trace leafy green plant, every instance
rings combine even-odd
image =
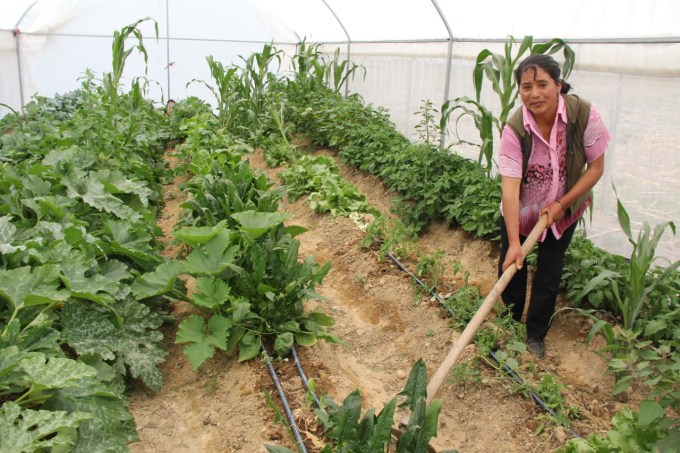
[[[639,414],[625,407],[612,418],[612,428],[605,437],[593,433],[588,439],[581,438],[571,439],[564,448],[559,449],[556,453],[583,453],[606,452],[674,452],[678,452],[678,439],[680,439],[680,431],[669,436],[664,425],[663,409],[653,402],[643,401],[640,406]]]
[[[399,396],[406,397],[399,406],[408,409],[410,413],[407,424],[396,441],[395,452],[400,453],[412,452],[417,453],[428,451],[429,441],[437,435],[437,426],[439,414],[441,410],[441,400],[435,400],[426,408],[427,388],[427,371],[423,361],[420,358],[413,368],[403,391],[383,407],[382,411],[376,414],[376,410],[372,407],[361,418],[361,397],[358,389],[346,397],[342,405],[338,405],[325,395],[322,399],[328,412],[316,411],[318,418],[323,422],[326,434],[330,441],[321,451],[325,453],[356,452],[384,452],[392,443],[392,426]],[[291,452],[281,447],[265,446],[269,452]],[[451,449],[441,453],[454,453]]]
[[[366,234],[360,243],[360,247],[365,248],[373,246],[379,246],[379,259],[382,260],[390,253],[401,259],[408,257],[415,247],[415,241],[417,237],[413,228],[405,226],[399,218],[395,218],[379,215],[370,223],[366,229]]]
[[[627,275],[624,275],[625,286],[620,290],[618,278],[622,276],[615,271],[605,270],[589,282],[582,292],[582,296],[587,294],[592,288],[597,286],[604,280],[608,280],[611,284],[616,303],[617,313],[622,316],[624,329],[633,329],[643,309],[649,309],[649,296],[656,287],[661,279],[669,275],[680,266],[680,260],[670,264],[657,279],[649,283],[647,279],[652,265],[658,258],[655,254],[658,243],[664,231],[668,226],[675,235],[675,226],[673,222],[666,222],[656,225],[653,232],[648,222],[644,221],[636,241],[632,235],[629,215],[617,196],[617,208],[619,224],[633,247]]]
[[[415,275],[422,281],[426,281],[425,288],[418,284],[416,288],[419,294],[430,294],[431,292],[436,290],[439,283],[444,274],[446,268],[442,260],[444,254],[444,250],[439,249],[429,254],[424,254],[418,253],[418,260],[415,269]]]
[[[570,405],[566,402],[563,393],[565,386],[557,377],[549,373],[545,373],[541,378],[537,384],[535,390],[536,394],[539,395],[548,408],[550,408],[555,414],[555,416],[549,414],[543,416],[548,419],[566,428],[570,428],[570,419],[579,417],[579,412],[578,407]]]
[[[275,335],[274,348],[281,357],[288,353],[294,341],[303,346],[313,346],[319,338],[334,342],[340,341],[323,329],[333,324],[333,320],[319,311],[304,313],[302,301],[309,298],[321,298],[314,290],[329,270],[331,265],[318,266],[310,256],[301,263],[297,261],[299,242],[293,237],[303,232],[303,228],[282,226],[287,215],[266,212],[245,211],[231,215],[238,223],[238,230],[226,230],[224,221],[213,227],[200,227],[188,228],[177,233],[177,238],[195,247],[182,264],[182,272],[198,277],[197,291],[191,302],[208,316],[207,323],[201,316],[193,315],[181,323],[176,342],[188,343],[185,352],[196,369],[218,349],[230,351],[238,346],[240,362],[251,359],[258,354],[263,335]]]
[[[272,212],[276,210],[285,192],[284,188],[273,188],[271,183],[265,175],[251,169],[247,161],[241,161],[234,166],[230,164],[222,165],[216,162],[212,164],[206,163],[209,169],[205,175],[197,174],[187,185],[187,192],[190,198],[181,205],[184,209],[183,223],[188,225],[203,226],[214,226],[223,221],[227,221],[227,227],[238,225],[232,214],[252,209],[261,212]]]
[[[565,264],[562,279],[562,284],[570,301],[576,306],[586,303],[595,308],[600,309],[615,310],[615,300],[612,286],[608,280],[603,280],[596,284],[591,285],[589,290],[586,294],[583,289],[596,277],[606,270],[617,272],[621,276],[617,278],[619,287],[624,285],[623,277],[626,267],[625,257],[609,253],[597,247],[582,234],[575,234],[565,257]]]
[[[428,145],[433,146],[438,138],[439,132],[438,126],[435,121],[436,117],[439,112],[432,107],[432,101],[428,100],[421,100],[421,106],[418,113],[420,114],[420,120],[415,127],[416,133],[419,139],[424,143]]]
[[[264,139],[261,145],[265,158],[266,164],[271,168],[290,165],[296,162],[301,156],[300,149],[287,141],[275,136],[269,136],[268,138]]]
[[[135,48],[144,53],[137,22],[117,33],[114,40],[114,72],[105,74],[101,84],[87,71],[78,90],[52,99],[34,97],[25,117],[15,120],[15,127],[4,131],[0,146],[0,206],[0,358],[0,449],[11,451],[57,450],[62,451],[119,451],[138,438],[124,393],[127,378],[140,379],[149,389],[160,390],[162,376],[157,367],[165,358],[161,331],[165,307],[157,296],[140,302],[133,294],[134,281],[164,262],[159,255],[158,230],[154,221],[158,211],[160,182],[166,174],[160,158],[169,131],[163,115],[144,97],[137,79],[128,93],[118,90],[126,59]],[[139,40],[138,46],[126,50],[122,41],[133,34]]]
[[[468,282],[469,273],[466,272],[463,286],[444,299],[444,307],[451,313],[452,327],[461,332],[467,325],[477,311],[483,300],[478,287],[469,285]]]
[[[294,201],[304,194],[310,194],[307,202],[312,210],[318,213],[329,213],[333,217],[340,215],[347,215],[353,212],[368,212],[369,208],[365,197],[357,188],[340,177],[338,168],[332,158],[325,156],[304,156],[290,164],[289,168],[280,173],[279,177],[287,186],[289,200]]]

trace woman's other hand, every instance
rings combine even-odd
[[[523,267],[523,256],[521,244],[517,243],[519,244],[510,245],[506,254],[505,259],[502,265],[503,272],[514,262],[518,270]]]
[[[540,215],[548,214],[546,228],[548,228],[561,219],[566,215],[566,207],[558,200],[557,200],[540,209]]]

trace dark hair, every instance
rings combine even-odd
[[[521,76],[528,70],[532,68],[536,74],[537,68],[540,68],[547,72],[554,81],[562,84],[561,91],[562,94],[566,94],[571,88],[570,84],[560,78],[561,72],[559,65],[553,58],[547,55],[535,54],[524,59],[520,64],[515,71],[515,76],[518,86],[521,82]]]

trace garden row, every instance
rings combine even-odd
[[[124,393],[129,377],[141,379],[149,389],[160,390],[162,378],[158,366],[166,356],[159,330],[168,310],[160,300],[139,298],[138,279],[162,263],[155,220],[160,208],[160,183],[168,176],[160,159],[168,136],[167,120],[142,94],[138,82],[130,93],[109,93],[88,73],[78,91],[52,99],[36,98],[22,115],[7,115],[0,124],[0,347],[0,444],[2,451],[121,451],[138,436]]]
[[[338,91],[326,87],[338,85],[331,83],[337,61],[325,59],[311,47],[301,46],[299,53],[293,57],[294,77],[271,83],[276,123],[285,146],[289,146],[285,131],[294,131],[307,137],[316,146],[336,148],[342,160],[381,177],[386,185],[401,196],[395,210],[410,230],[418,233],[432,220],[441,219],[480,236],[496,240],[498,228],[499,182],[487,176],[485,169],[448,151],[443,151],[427,141],[436,125],[425,104],[419,129],[422,143],[413,144],[395,130],[386,113],[364,105],[358,96],[342,97]],[[664,222],[651,228],[646,222],[637,237],[632,234],[630,220],[623,206],[619,201],[619,223],[634,248],[629,260],[596,248],[584,235],[577,237],[568,254],[563,284],[568,297],[581,313],[592,318],[595,324],[588,338],[599,332],[606,339],[610,371],[617,379],[615,393],[624,392],[632,381],[644,384],[650,394],[640,407],[640,416],[622,414],[614,420],[629,438],[662,437],[669,437],[660,446],[672,445],[680,433],[678,429],[680,358],[678,351],[678,329],[680,277],[677,271],[680,262],[663,265],[664,260],[654,256],[660,236],[668,229],[675,231],[673,222]],[[317,187],[310,198],[310,205],[317,205],[313,201],[325,193]],[[593,444],[606,442],[594,437]],[[579,441],[574,443],[583,446],[585,441]],[[302,180],[315,181],[308,176]],[[317,58],[317,64],[308,64]]]
[[[319,339],[340,341],[327,330],[334,321],[320,311],[305,312],[303,300],[318,297],[314,291],[330,267],[298,258],[300,227],[284,225],[289,215],[277,211],[286,189],[275,189],[265,177],[251,170],[242,158],[254,145],[264,148],[270,164],[289,166],[282,176],[291,199],[308,193],[310,208],[333,215],[371,211],[361,193],[341,179],[330,158],[302,156],[291,137],[302,134],[316,146],[332,146],[344,161],[377,175],[401,197],[394,210],[402,218],[392,223],[381,217],[369,227],[366,244],[376,243],[386,253],[398,250],[437,218],[493,241],[498,235],[500,183],[479,165],[431,143],[446,122],[437,123],[426,103],[419,129],[422,143],[414,144],[396,130],[385,112],[366,106],[358,96],[342,97],[338,89],[359,67],[322,56],[315,47],[302,44],[292,60],[293,75],[282,79],[268,69],[285,57],[270,44],[231,68],[208,57],[213,81],[205,82],[217,97],[217,112],[193,97],[177,103],[168,118],[144,98],[144,79],[134,79],[130,93],[120,93],[119,82],[127,53],[122,42],[136,30],[135,24],[114,35],[114,73],[105,74],[100,85],[89,73],[76,93],[51,100],[38,98],[23,115],[9,115],[0,122],[0,180],[0,318],[4,327],[0,336],[1,447],[28,451],[55,447],[80,451],[122,450],[137,437],[124,395],[127,377],[139,378],[154,391],[162,384],[157,366],[165,356],[158,329],[165,316],[164,297],[189,301],[198,311],[181,322],[176,341],[187,344],[185,351],[195,369],[218,350],[238,350],[239,361],[257,357],[262,341],[272,341],[278,354],[285,355],[294,342],[310,347]],[[584,237],[577,238],[569,253],[564,282],[568,296],[583,307],[606,308],[623,322],[622,327],[596,317],[593,332],[604,333],[620,392],[635,378],[651,388],[639,414],[623,413],[616,419],[619,435],[571,443],[569,448],[594,448],[623,438],[647,448],[657,442],[671,442],[678,432],[680,358],[677,353],[680,279],[672,266],[652,268],[656,244],[667,225],[647,228],[634,240],[625,210],[620,204],[619,221],[636,249],[629,261],[597,249]],[[168,140],[181,141],[177,148],[192,177],[186,188],[189,195],[175,238],[186,245],[186,257],[163,261],[154,220],[159,208],[159,183],[170,177],[160,158]],[[350,420],[357,426],[354,439],[332,437],[347,423],[347,410],[332,404],[334,417],[325,420],[333,451],[362,446],[379,452],[384,446],[388,415],[372,414]],[[425,410],[423,388],[409,381],[405,404],[413,411],[412,420],[430,420],[427,424],[414,424],[401,446],[424,445],[436,431],[437,407]],[[178,275],[196,277],[196,292],[189,298]],[[426,381],[416,366],[414,382]],[[135,49],[146,55],[141,39]]]

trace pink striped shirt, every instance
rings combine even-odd
[[[529,159],[527,173],[527,180],[522,182],[520,196],[519,233],[526,237],[537,222],[541,208],[555,201],[566,193],[567,180],[566,167],[566,136],[567,114],[566,103],[561,95],[558,101],[558,107],[555,123],[552,129],[549,143],[545,141],[531,113],[523,106],[524,121],[526,130],[531,132],[533,139],[532,153]],[[515,178],[522,178],[522,154],[520,141],[514,132],[506,125],[501,138],[498,170],[500,175]],[[592,162],[602,155],[606,150],[610,136],[596,108],[591,104],[589,120],[584,133],[584,146],[587,162]],[[583,212],[593,201],[589,198],[582,208],[569,217],[562,218],[551,226],[554,235],[558,240],[567,228],[579,219]],[[547,231],[540,237],[541,242],[545,237]],[[501,202],[501,214],[503,209]]]

